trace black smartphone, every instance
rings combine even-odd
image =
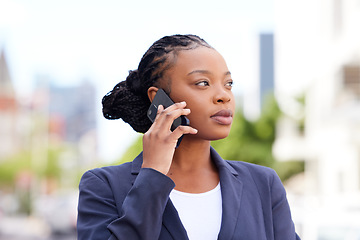
[[[147,115],[149,119],[150,119],[153,123],[157,114],[158,106],[162,104],[165,109],[175,103],[171,100],[171,99],[165,92],[163,89],[158,89],[158,90],[147,112]],[[184,125],[188,126],[190,122],[189,121],[184,115],[181,116],[175,119],[171,127],[171,131],[173,131],[180,125]]]
[[[171,100],[171,99],[166,93],[163,89],[158,89],[158,90],[152,102],[151,103],[147,113],[148,118],[149,118],[153,123],[155,119],[157,114],[158,106],[161,105],[165,108],[164,109],[170,106],[175,103]],[[174,131],[179,125],[183,125],[188,126],[190,123],[189,119],[182,115],[182,116],[179,117],[175,119],[171,127],[171,131]],[[181,136],[178,140],[176,148],[179,146],[182,140],[183,136]]]

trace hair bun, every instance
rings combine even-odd
[[[124,91],[126,88],[124,80],[123,82],[118,83],[113,89],[104,96],[102,100],[103,110],[103,114],[105,118],[110,119],[119,119],[121,114],[117,111],[117,107],[115,106],[118,104],[113,104],[117,101],[115,101],[120,93]]]
[[[102,100],[103,110],[103,116],[108,119],[112,120],[121,118],[122,119],[129,124],[130,124],[133,129],[138,132],[145,133],[151,125],[151,122],[146,115],[148,107],[150,106],[150,100],[141,96],[134,94],[127,85],[127,81],[122,81],[115,86],[112,91],[111,91],[104,96]]]

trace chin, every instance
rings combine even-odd
[[[209,139],[209,141],[215,141],[224,139],[228,136],[222,136],[224,137],[220,137]]]
[[[223,133],[206,134],[205,139],[210,141],[214,141],[223,139],[227,137],[228,137],[229,133],[230,132],[221,132]]]
[[[223,125],[221,126],[213,126],[209,127],[199,126],[194,126],[194,128],[198,129],[198,133],[195,135],[196,137],[204,140],[211,141],[220,140],[225,138],[228,137],[231,128],[230,125]]]

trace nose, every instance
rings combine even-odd
[[[231,90],[226,89],[222,88],[217,88],[215,91],[214,96],[214,100],[213,98],[214,103],[225,103],[231,101],[232,95]]]

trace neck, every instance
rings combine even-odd
[[[179,147],[175,151],[173,159],[168,175],[175,183],[176,185],[175,189],[179,190],[179,191],[195,193],[205,192],[215,188],[219,181],[219,177],[217,169],[215,165],[211,160],[210,151],[210,141],[206,141],[184,136],[184,137]]]
[[[210,154],[210,141],[199,140],[191,138],[184,136],[183,140],[177,149],[176,149],[174,154],[172,166],[183,170],[192,169],[190,170],[202,169],[213,166],[212,165]]]

